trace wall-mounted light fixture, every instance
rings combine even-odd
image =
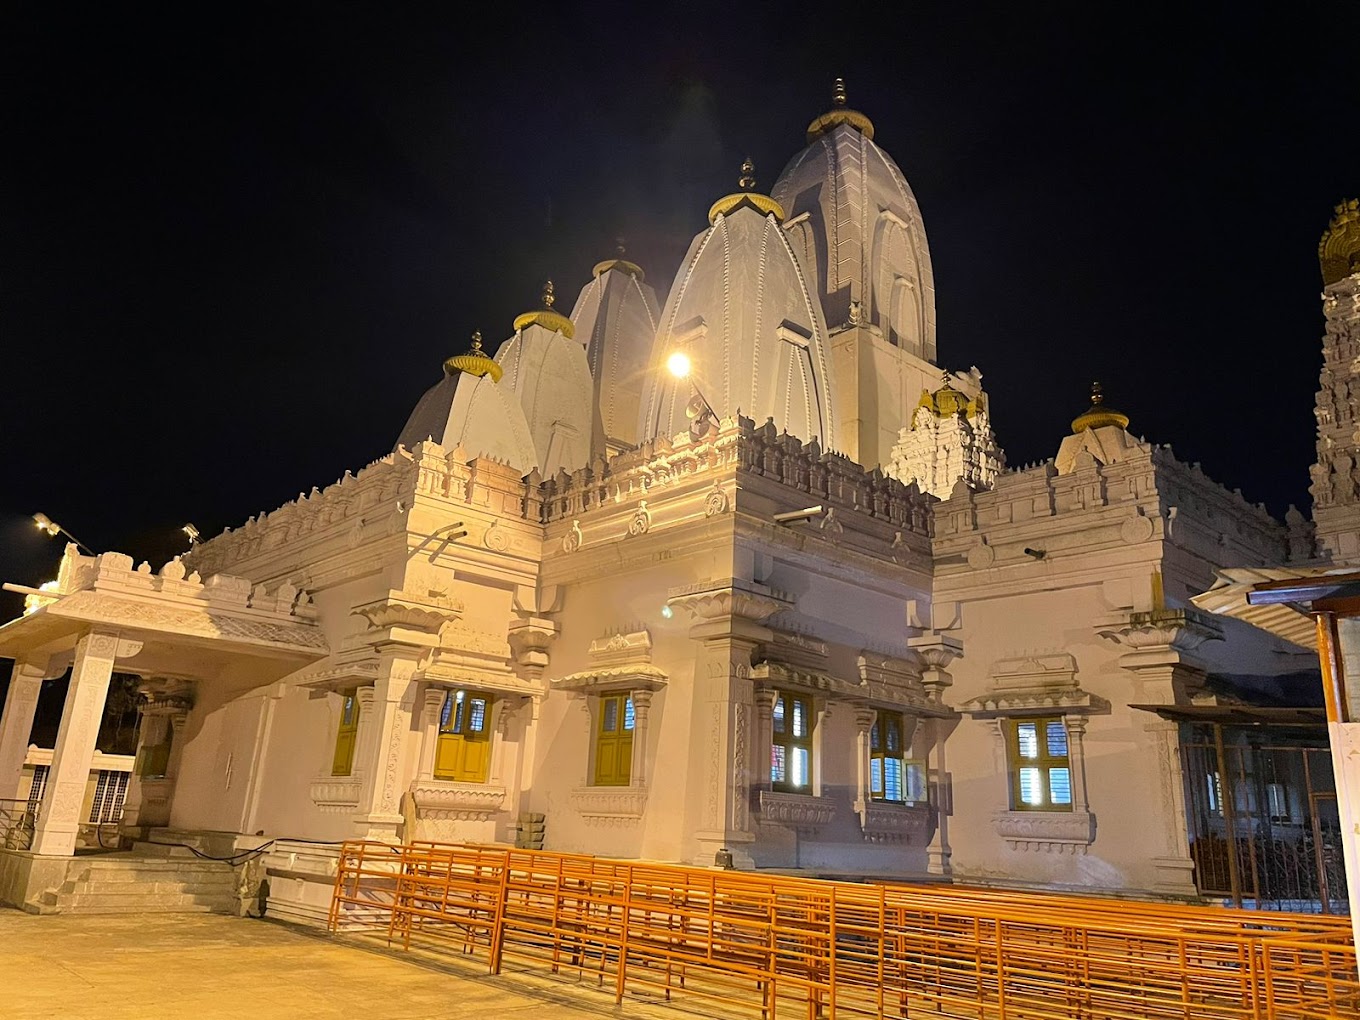
[[[50,536],[54,537],[59,534],[63,534],[80,548],[90,555],[95,555],[92,549],[87,546],[68,531],[43,513],[35,513],[32,518],[37,528],[45,532]]]

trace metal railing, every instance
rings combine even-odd
[[[28,798],[20,799],[10,799],[0,798],[0,849],[19,850],[26,850],[31,847],[34,833],[35,813]]]
[[[481,959],[493,975],[509,970],[591,982],[615,997],[691,1006],[724,1017],[897,1018],[941,1017],[998,1020],[1189,1020],[1360,1017],[1360,983],[1348,921],[1338,918],[956,887],[848,883],[476,845],[349,843],[341,851],[329,921],[332,932],[368,932],[400,946]]]

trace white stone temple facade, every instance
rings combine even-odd
[[[946,372],[939,359],[931,263],[920,210],[903,175],[841,92],[766,196],[751,182],[712,205],[665,296],[623,257],[600,262],[568,316],[554,309],[552,289],[497,348],[459,354],[368,466],[206,541],[157,571],[112,551],[91,559],[70,547],[57,582],[0,631],[0,653],[17,661],[0,729],[0,784],[18,782],[37,683],[71,669],[70,691],[31,847],[0,862],[0,899],[23,904],[53,880],[73,846],[101,702],[113,671],[143,676],[148,709],[127,804],[123,832],[267,849],[263,867],[271,915],[320,923],[330,897],[336,841],[352,839],[502,842],[605,855],[710,864],[725,850],[737,866],[840,875],[1001,883],[1192,898],[1198,895],[1176,716],[1233,700],[1210,681],[1218,675],[1272,677],[1308,667],[1308,649],[1190,605],[1227,567],[1319,562],[1304,518],[1281,523],[1158,444],[1136,438],[1099,392],[1042,464],[1007,470],[976,369]],[[1342,484],[1357,446],[1349,400],[1360,271],[1330,287],[1316,491],[1322,554],[1360,555],[1360,490]]]

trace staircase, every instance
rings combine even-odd
[[[132,851],[74,858],[62,886],[42,892],[24,905],[27,912],[40,914],[239,913],[238,871],[226,862],[205,860],[185,848],[136,843]]]

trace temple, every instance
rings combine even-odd
[[[1325,334],[1311,520],[1293,509],[1283,522],[1129,427],[1135,411],[1115,378],[1073,397],[1073,422],[1042,463],[1007,466],[978,368],[952,365],[938,340],[933,275],[922,212],[903,173],[840,86],[767,192],[748,160],[734,191],[695,211],[695,239],[669,281],[617,254],[600,262],[566,314],[551,283],[500,339],[462,341],[407,419],[378,429],[366,466],[207,540],[158,568],[113,551],[90,557],[69,546],[56,582],[31,590],[26,613],[0,628],[0,654],[16,661],[0,729],[0,796],[20,804],[0,855],[0,900],[38,911],[80,910],[99,894],[78,872],[77,846],[96,845],[89,815],[99,721],[112,677],[136,676],[144,709],[117,837],[125,848],[172,841],[226,854],[267,847],[234,894],[241,909],[322,924],[330,899],[339,840],[479,842],[817,875],[1096,890],[1122,895],[1348,909],[1335,809],[1314,647],[1192,604],[1232,572],[1360,567],[1360,463],[1355,416],[1360,328],[1360,212],[1344,203],[1323,240]],[[66,674],[70,679],[60,729],[46,766],[25,765],[38,685]]]

